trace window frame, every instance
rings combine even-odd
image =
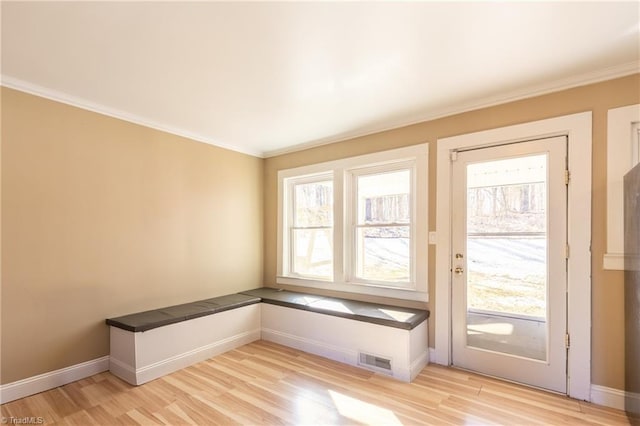
[[[296,213],[296,204],[295,189],[297,185],[301,185],[329,181],[333,184],[334,178],[332,172],[328,172],[291,178],[286,181],[285,203],[288,208],[287,214],[284,217],[285,222],[284,229],[287,235],[283,242],[285,251],[289,254],[284,260],[285,269],[289,271],[289,276],[300,279],[310,279],[322,281],[333,281],[333,269],[329,278],[325,278],[321,276],[307,275],[295,272],[294,250],[295,252],[294,234],[296,229],[329,229],[333,231],[335,220],[332,220],[332,226],[323,226],[303,227],[295,225]],[[332,259],[332,264],[334,263],[334,259]]]
[[[344,218],[350,223],[345,231],[345,247],[349,248],[345,253],[349,261],[345,263],[346,282],[361,285],[384,287],[412,290],[416,289],[416,269],[415,265],[416,239],[416,221],[417,215],[415,198],[416,190],[416,178],[417,168],[415,159],[397,161],[390,164],[366,166],[345,170],[345,182],[347,190],[347,200]],[[380,280],[374,280],[358,277],[357,268],[358,256],[356,232],[363,226],[358,223],[358,188],[357,181],[359,177],[363,176],[396,172],[408,170],[410,174],[410,194],[409,201],[410,219],[407,224],[382,224],[378,227],[393,226],[408,226],[410,238],[409,253],[410,259],[409,280],[406,284]]]
[[[624,251],[623,188],[623,177],[640,159],[640,147],[638,127],[640,123],[640,104],[635,104],[608,110],[607,120],[607,235],[606,252],[603,256],[602,267],[607,270],[624,270],[625,255]]]
[[[428,144],[423,144],[293,168],[278,171],[277,260],[276,284],[282,284],[336,291],[428,302]],[[352,229],[349,209],[353,209],[353,174],[363,170],[378,170],[385,171],[398,170],[400,165],[413,165],[412,177],[411,216],[411,248],[410,253],[411,279],[405,288],[383,281],[353,280],[352,267],[354,247],[348,244],[354,239],[348,236]],[[286,210],[291,207],[290,199],[290,184],[301,179],[312,179],[316,176],[327,176],[333,172],[333,194],[334,198],[333,213],[333,277],[331,281],[296,276],[290,272],[291,260],[290,242],[287,241],[288,223],[292,214]]]

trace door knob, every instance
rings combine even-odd
[[[461,275],[464,271],[465,270],[461,267],[456,267],[454,271],[457,275]]]

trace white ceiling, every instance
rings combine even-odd
[[[478,107],[640,71],[640,2],[450,3],[433,2],[242,2],[224,3],[202,2],[2,2],[2,84],[256,156],[265,156],[379,131]]]

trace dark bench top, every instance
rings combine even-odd
[[[381,325],[409,330],[415,328],[429,317],[429,311],[425,310],[399,307],[395,306],[331,297],[327,297],[303,293],[299,293],[271,288],[259,288],[240,293],[251,296],[259,297],[263,303],[278,305],[298,309]]]
[[[413,329],[429,317],[429,310],[405,308],[387,305],[287,291],[271,288],[259,288],[239,293],[132,314],[106,320],[105,324],[133,332],[141,332],[164,326],[261,302],[356,320],[380,325],[409,330]]]
[[[107,325],[116,327],[133,332],[140,332],[149,330],[167,325],[184,321],[229,310],[261,302],[261,298],[244,294],[232,294],[224,296],[173,306],[132,314],[106,320]]]

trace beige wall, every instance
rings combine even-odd
[[[593,111],[593,187],[592,264],[584,266],[591,269],[593,277],[592,286],[592,383],[624,390],[624,362],[623,273],[618,271],[604,271],[601,266],[606,243],[606,130],[608,109],[640,102],[640,74],[627,77],[479,110],[417,124],[346,141],[270,158],[265,161],[265,259],[265,285],[275,285],[276,269],[276,256],[277,170],[426,142],[430,143],[429,230],[435,230],[436,161],[436,141],[440,138],[585,111]],[[429,258],[429,287],[430,301],[427,305],[433,313],[430,323],[430,346],[434,346],[435,272],[435,247],[430,245]],[[370,300],[364,296],[351,295],[358,299]]]
[[[108,317],[236,292],[263,285],[263,160],[168,134],[12,90],[2,88],[2,366],[2,384],[109,355],[108,327],[103,322]]]
[[[2,215],[1,383],[6,383],[108,355],[108,333],[104,318],[233,292],[275,282],[276,258],[276,174],[281,169],[426,142],[430,142],[429,229],[435,231],[436,142],[439,138],[584,111],[593,111],[593,316],[592,383],[619,389],[624,389],[623,272],[602,270],[606,239],[606,110],[640,102],[640,74],[462,114],[264,160],[243,155],[7,89],[2,87]],[[429,308],[434,312],[435,251],[430,245]],[[430,343],[433,347],[434,316],[430,321]],[[413,302],[407,306],[426,306]]]

